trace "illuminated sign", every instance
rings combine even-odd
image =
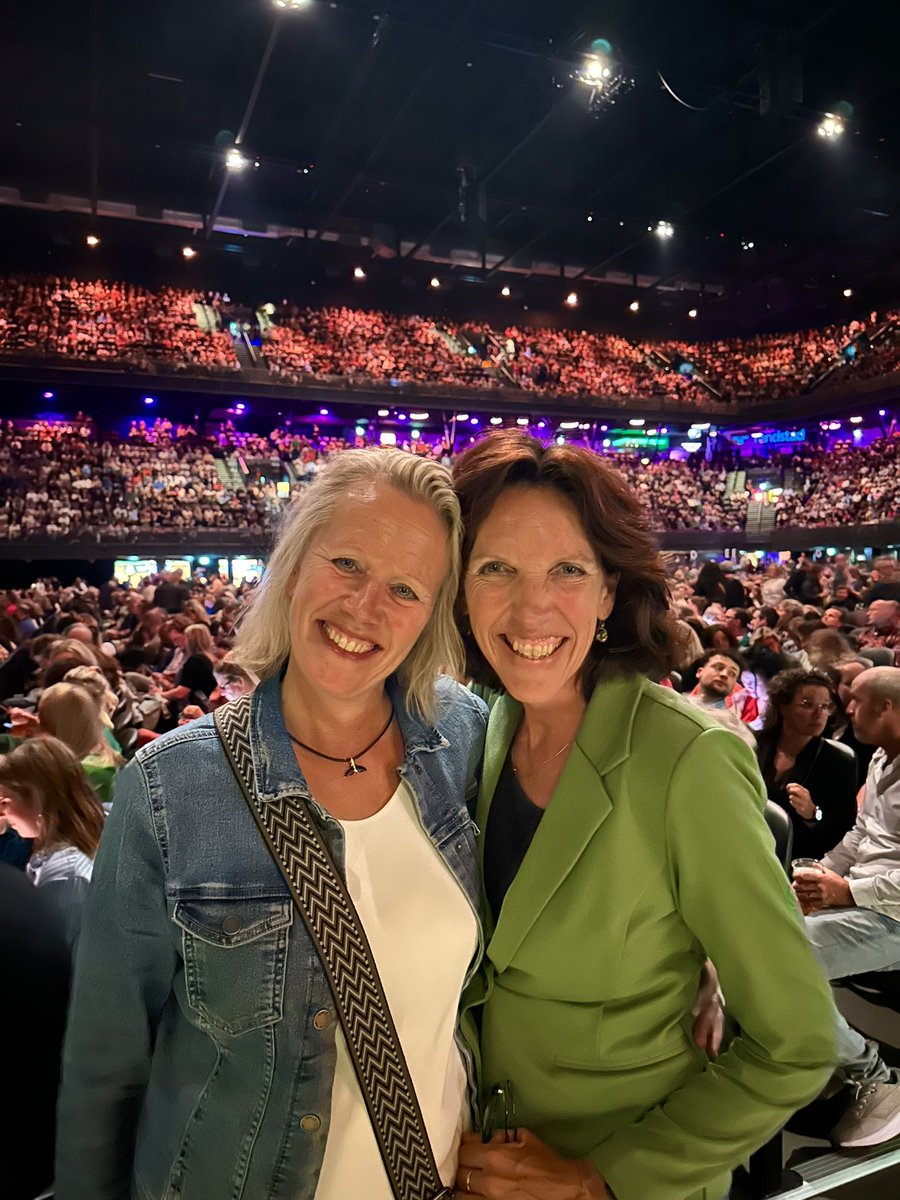
[[[740,446],[751,440],[760,445],[772,445],[804,442],[806,438],[806,432],[805,428],[794,430],[773,430],[765,431],[761,435],[735,434],[729,435],[730,440],[735,444]]]
[[[637,449],[668,450],[670,440],[668,436],[653,436],[645,434],[630,434],[611,439],[610,443],[613,448],[618,450]]]

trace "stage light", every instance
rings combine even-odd
[[[609,63],[604,57],[589,55],[585,59],[581,66],[575,73],[575,77],[581,82],[593,88],[603,88],[613,76],[613,70]]]
[[[742,239],[741,246],[742,250],[748,251],[752,250],[755,246],[755,242],[751,241],[743,241]]]
[[[400,421],[406,421],[407,419],[407,414],[403,413],[398,413],[396,418]]]
[[[366,429],[360,425],[355,426],[355,435],[360,438],[364,437],[366,434]]]
[[[698,451],[701,447],[701,442],[686,441],[681,443],[681,448],[690,453]]]
[[[842,295],[846,298],[850,298],[853,296],[853,292],[852,288],[848,287],[843,289]]]
[[[500,417],[495,416],[495,417],[490,418],[490,424],[496,426],[502,424],[503,419]]]
[[[440,282],[439,278],[435,276],[431,278],[430,282],[430,286],[434,289],[440,288]]]
[[[529,423],[528,418],[521,417],[516,420],[517,426],[527,426]]]
[[[326,408],[322,408],[319,415],[324,416],[328,416],[330,415],[330,411]]]
[[[862,423],[863,419],[861,416],[853,416],[849,418],[851,423],[857,425]]]
[[[362,267],[358,266],[354,268],[353,277],[358,280],[364,280],[366,277],[366,272]]]
[[[505,285],[501,290],[501,296],[507,298],[511,295],[511,289]]]
[[[649,457],[642,457],[640,461],[643,466],[649,465],[650,461]]]
[[[538,422],[538,427],[539,429],[543,429],[546,427],[546,423],[543,420]]]
[[[589,223],[593,222],[593,214],[589,212],[586,219]]]
[[[564,421],[560,423],[560,429],[567,430],[573,430],[578,428],[578,421]]]
[[[634,80],[625,75],[608,42],[601,39],[595,43],[591,53],[586,56],[580,65],[569,76],[589,88],[588,111],[596,116],[607,106],[615,104],[617,99],[629,91],[634,86]]]
[[[476,426],[480,424],[479,417],[470,417],[470,424]]]
[[[389,410],[385,409],[378,409],[378,417],[384,418],[389,416]]]
[[[86,244],[89,248],[95,248],[100,245],[100,239],[95,235],[91,234],[86,236],[85,240]]]
[[[886,415],[886,410],[881,409],[883,410],[878,410],[878,413],[879,417],[885,417]]]
[[[192,260],[197,256],[197,252],[192,246],[184,246],[181,251],[182,255],[185,260]]]
[[[144,396],[143,403],[147,406],[151,406],[156,403],[155,398],[151,396]]]
[[[629,425],[633,427],[643,427],[645,424],[645,419],[641,418],[634,418],[629,420]]]
[[[459,422],[466,422],[469,418],[469,413],[458,413],[454,419]]]
[[[602,446],[605,448],[609,448],[611,445],[611,440],[608,438],[602,440]]]
[[[410,433],[410,437],[413,442],[420,439],[421,431],[417,428],[411,428]]]
[[[243,402],[240,402],[235,405],[236,412],[241,413],[245,412],[246,406]]]
[[[397,442],[397,435],[393,432],[385,431],[380,433],[379,438],[380,444],[384,446],[396,446]]]
[[[600,428],[602,432],[606,432],[608,429],[608,425],[604,424],[600,426]]]
[[[46,400],[50,400],[54,398],[54,393],[51,391],[45,391],[43,394],[43,398]]]
[[[697,318],[698,314],[698,310],[695,308],[693,308],[688,311],[689,318],[693,319]]]
[[[638,301],[634,299],[629,305],[629,309],[632,313],[636,313],[640,310],[640,305]]]
[[[277,9],[284,11],[299,11],[309,6],[311,0],[273,0],[273,6]]]
[[[562,435],[558,435],[556,439],[557,445],[562,446],[566,443],[566,438]]]
[[[416,421],[425,421],[429,419],[429,412],[411,412],[409,415],[411,420]]]
[[[674,234],[674,228],[668,221],[660,220],[657,224],[654,231],[659,238],[664,240],[671,239]],[[648,231],[652,228],[649,226]]]
[[[841,117],[830,113],[826,113],[816,129],[819,136],[828,139],[833,140],[841,136],[844,132],[845,128],[844,123]]]
[[[576,292],[572,291],[565,297],[565,304],[570,307],[575,307],[578,303],[578,296]]]
[[[237,146],[232,146],[227,151],[225,157],[225,166],[227,170],[233,173],[238,173],[246,169],[249,165],[249,160],[245,158]]]

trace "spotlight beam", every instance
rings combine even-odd
[[[255,109],[281,30],[286,10],[276,10],[271,32],[259,66],[234,144],[238,148],[242,145]],[[213,208],[206,221],[205,240],[209,240],[215,228],[230,182],[230,172],[225,170]]]

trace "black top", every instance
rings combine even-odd
[[[506,894],[522,863],[545,811],[533,804],[520,786],[508,754],[492,800],[486,829],[484,859],[484,875],[486,896],[496,923]]]
[[[813,738],[799,755],[793,768],[776,782],[775,775],[775,757],[778,739],[775,731],[761,733],[758,738],[757,756],[769,799],[784,809],[791,820],[794,832],[793,857],[821,858],[837,845],[856,822],[857,760],[825,738]],[[806,822],[789,803],[786,789],[788,783],[797,783],[809,790],[813,803],[823,812],[821,821]]]
[[[205,711],[208,707],[209,699],[216,686],[216,682],[211,661],[205,654],[196,654],[188,657],[184,662],[178,677],[178,686],[188,687],[190,695],[184,700],[183,704],[200,705]]]

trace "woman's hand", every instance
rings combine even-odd
[[[463,1134],[455,1187],[458,1200],[468,1195],[484,1196],[499,1200],[607,1200],[609,1193],[596,1167],[589,1159],[571,1160],[561,1158],[534,1134],[525,1129],[518,1129],[516,1142],[504,1143],[504,1132],[497,1133],[488,1145],[482,1143],[480,1134],[474,1132]]]
[[[811,821],[815,819],[816,807],[808,789],[798,783],[788,783],[786,790],[789,802],[794,809],[804,820]]]
[[[720,991],[717,973],[711,961],[707,959],[704,965],[697,994],[691,1009],[691,1014],[695,1019],[693,1030],[693,1035],[696,1045],[707,1054],[710,1059],[715,1059],[721,1046],[724,1030],[724,1002]]]

